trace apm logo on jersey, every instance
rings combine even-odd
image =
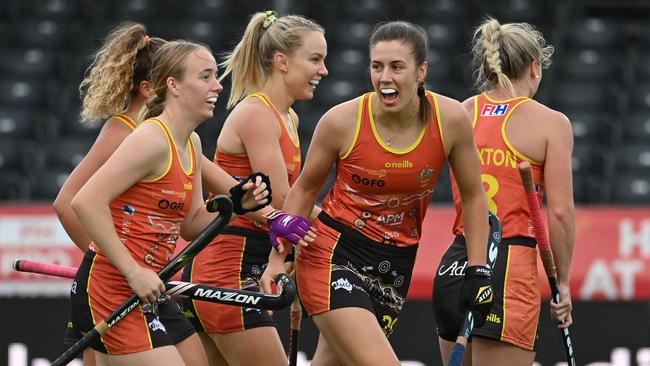
[[[509,105],[510,104],[485,104],[481,112],[481,116],[501,116],[505,115],[508,109]]]

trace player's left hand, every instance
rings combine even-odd
[[[491,282],[492,270],[486,266],[470,266],[466,268],[465,275],[461,290],[460,307],[461,313],[464,314],[469,309],[472,314],[475,328],[479,328],[484,324],[492,305],[494,296]]]
[[[558,283],[558,289],[560,296],[560,302],[556,304],[555,302],[551,301],[550,306],[551,314],[552,318],[557,320],[561,323],[557,326],[560,328],[568,328],[572,323],[572,314],[571,316],[572,306],[570,288],[568,284]]]
[[[243,179],[229,190],[233,204],[233,212],[238,215],[242,215],[249,212],[258,210],[268,205],[272,199],[272,192],[269,177],[263,173],[255,172],[245,179]]]

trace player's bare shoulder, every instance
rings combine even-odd
[[[477,96],[475,95],[464,100],[461,104],[467,113],[470,117],[473,117],[475,112],[475,107]]]
[[[316,141],[324,148],[336,152],[341,156],[349,149],[355,138],[358,125],[358,117],[361,100],[361,96],[352,100],[347,101],[337,105],[328,110],[321,118],[316,127],[312,144]]]
[[[559,129],[571,129],[571,125],[570,121],[566,115],[539,102],[533,100],[532,102],[522,104],[520,107],[522,112],[529,115],[538,123],[543,126],[548,130],[553,131]]]
[[[225,123],[236,124],[243,123],[250,126],[252,124],[256,126],[258,125],[267,124],[266,119],[275,119],[275,115],[273,109],[265,104],[257,98],[250,97],[252,98],[247,98],[239,102],[233,109],[227,118]]]
[[[445,128],[452,128],[459,124],[467,124],[469,121],[469,116],[465,106],[455,99],[436,93],[437,100],[439,105],[441,122]]]
[[[322,117],[318,124],[317,128],[326,129],[332,133],[343,134],[348,133],[356,129],[359,112],[361,97],[357,97],[357,98],[341,103],[329,109]]]

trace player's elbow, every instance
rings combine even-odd
[[[93,203],[89,202],[89,198],[84,194],[82,190],[75,195],[70,201],[70,206],[76,215],[80,217],[84,215],[86,210],[90,207],[92,207]]]
[[[67,191],[64,187],[57,195],[52,205],[52,206],[58,217],[65,215],[66,211],[68,211],[71,205],[71,202],[74,196],[75,195]]]
[[[550,222],[556,222],[563,226],[568,226],[572,225],[575,221],[575,208],[573,204],[568,204],[558,207],[552,207],[548,209],[549,219]]]
[[[179,232],[179,235],[185,240],[189,242],[192,241],[198,236],[199,232],[190,227],[192,225],[181,225]]]
[[[52,206],[58,217],[62,216],[65,209],[65,207],[70,206],[71,203],[69,197],[68,199],[64,199],[61,194],[60,192],[55,199],[52,205]]]

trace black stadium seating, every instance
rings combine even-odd
[[[472,29],[488,14],[504,22],[525,21],[535,24],[556,48],[553,66],[546,71],[536,99],[566,114],[572,122],[575,140],[573,164],[575,198],[579,204],[650,204],[650,26],[646,21],[650,7],[633,5],[641,2],[617,2],[578,0],[570,2],[555,0],[428,0],[396,1],[392,0],[262,1],[199,0],[188,2],[172,0],[123,0],[101,1],[69,0],[5,0],[0,2],[0,152],[0,202],[51,202],[63,181],[91,145],[102,124],[80,124],[77,119],[80,106],[78,87],[89,59],[109,30],[125,20],[141,21],[148,26],[151,35],[170,39],[187,38],[208,44],[218,58],[233,47],[253,12],[266,10],[274,4],[281,14],[296,13],[313,18],[325,28],[329,48],[326,63],[331,74],[320,83],[314,100],[296,104],[301,120],[302,149],[306,152],[315,124],[323,113],[335,104],[356,96],[370,88],[368,72],[368,38],[377,22],[405,19],[425,27],[430,41],[429,66],[426,85],[433,90],[460,100],[475,93],[470,66],[469,44]],[[227,82],[214,119],[199,128],[207,155],[212,156],[217,135],[227,112],[224,107],[228,86]],[[433,200],[447,205],[450,201],[448,175],[445,171]]]

